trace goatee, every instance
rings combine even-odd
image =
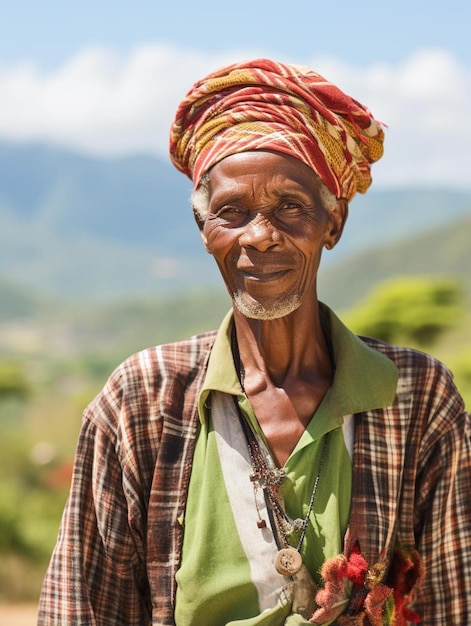
[[[237,309],[247,318],[261,320],[272,320],[284,317],[295,311],[301,305],[301,299],[298,294],[292,294],[281,299],[267,304],[263,304],[255,300],[249,299],[244,292],[238,291],[233,297],[234,303]]]

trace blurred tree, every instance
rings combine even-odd
[[[27,553],[30,549],[19,527],[19,520],[20,516],[16,504],[16,499],[9,488],[11,486],[6,484],[0,484],[0,554],[10,551],[17,551],[23,553]]]
[[[458,370],[460,374],[467,382],[471,383],[471,353],[468,353],[467,357],[461,360],[458,365]]]
[[[23,398],[26,397],[29,391],[29,385],[24,368],[21,364],[13,360],[0,360],[0,400],[4,398],[11,397]]]
[[[463,310],[463,295],[459,283],[452,279],[441,279],[436,277],[416,276],[414,277],[397,277],[381,284],[356,308],[346,318],[347,324],[359,334],[375,337],[391,343],[405,342],[416,346],[431,346],[443,332],[457,323]]]

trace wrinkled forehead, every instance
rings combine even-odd
[[[316,172],[297,158],[276,151],[252,150],[229,155],[212,166],[207,173],[207,177],[210,191],[214,191],[220,184],[236,186],[240,184],[251,186],[261,182],[266,183],[270,182],[275,187],[288,187],[294,189],[298,188],[320,189],[324,184]]]

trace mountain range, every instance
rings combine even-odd
[[[150,156],[137,156],[112,160],[101,160],[42,145],[4,143],[0,144],[0,282],[15,292],[24,290],[36,298],[50,297],[72,302],[104,303],[123,298],[152,297],[219,287],[221,283],[212,259],[204,251],[189,206],[191,183],[166,160]],[[324,268],[320,283],[321,294],[333,291],[333,300],[346,303],[362,294],[374,277],[380,278],[395,268],[406,274],[418,265],[423,272],[447,271],[438,250],[446,247],[451,271],[454,263],[465,276],[469,273],[469,248],[471,221],[471,190],[434,188],[375,190],[374,185],[368,193],[353,200],[345,233],[337,248],[324,256]]]

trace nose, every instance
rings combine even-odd
[[[267,250],[277,245],[280,241],[281,237],[279,232],[274,226],[268,217],[258,213],[245,225],[242,233],[239,238],[239,243],[241,247],[250,247],[262,251]]]

